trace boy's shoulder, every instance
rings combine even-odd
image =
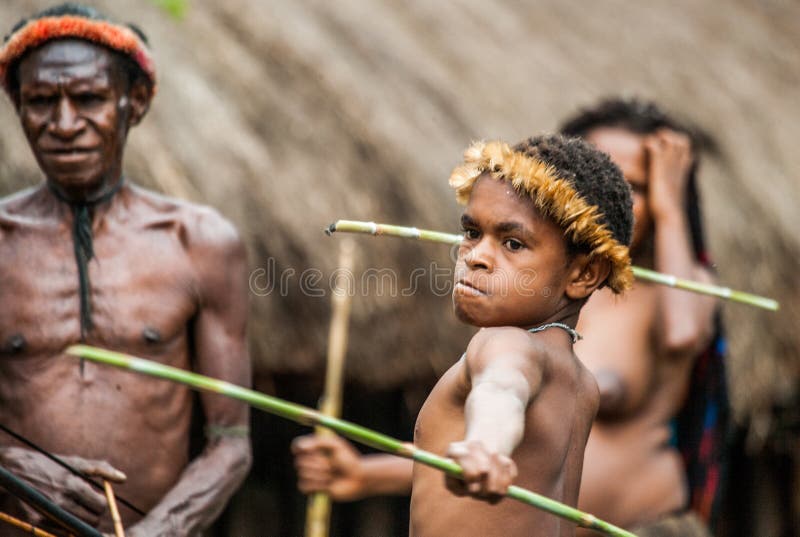
[[[566,326],[558,323],[541,327],[547,329],[527,329],[509,326],[489,327],[481,328],[472,338],[467,348],[466,355],[477,354],[503,354],[510,352],[528,354],[533,357],[539,356],[543,358],[550,354],[572,350],[569,340],[575,332],[566,330]],[[569,338],[563,338],[564,333]]]
[[[500,346],[519,347],[537,346],[537,342],[530,331],[522,328],[511,326],[499,326],[495,327],[484,327],[474,334],[469,343],[467,350],[475,350],[490,347]]]
[[[517,360],[535,365],[542,365],[548,358],[551,352],[546,338],[537,337],[526,329],[515,327],[504,326],[502,327],[485,327],[478,331],[471,339],[464,356],[468,367],[473,368],[483,368],[494,362],[512,362]]]
[[[532,331],[515,327],[489,327],[482,329],[473,336],[462,359],[466,378],[470,379],[484,370],[498,366],[507,369],[514,369],[527,376],[537,377],[541,375],[546,375],[553,380],[558,379],[572,385],[597,389],[593,377],[572,350],[571,334],[559,327],[553,327],[540,331]]]

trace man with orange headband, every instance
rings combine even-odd
[[[111,523],[104,496],[20,440],[25,440],[61,457],[81,472],[114,482],[117,493],[135,507],[120,506],[128,537],[197,535],[211,525],[247,473],[251,461],[247,406],[216,396],[201,396],[207,441],[201,455],[189,461],[193,396],[186,388],[75,360],[62,352],[70,344],[83,342],[127,352],[243,385],[250,383],[250,364],[246,343],[247,287],[245,251],[234,227],[212,209],[160,196],[132,184],[121,173],[127,132],[145,116],[156,87],[155,69],[144,35],[136,28],[113,23],[92,9],[65,3],[17,24],[0,47],[0,82],[13,103],[30,146],[45,177],[44,183],[0,200],[0,384],[0,425],[19,436],[0,433],[0,464],[37,487],[57,503],[102,531],[110,531]],[[0,495],[0,509],[30,518],[32,514],[12,498]],[[14,535],[4,526],[2,535]]]

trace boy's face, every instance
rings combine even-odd
[[[554,223],[540,216],[529,198],[518,195],[509,183],[484,175],[477,180],[462,218],[462,224],[465,237],[460,247],[456,266],[453,298],[455,313],[462,322],[478,326],[532,326],[546,321],[570,302],[565,294],[570,266],[562,230]]]
[[[647,155],[644,144],[644,136],[622,128],[612,127],[602,127],[590,131],[585,138],[600,150],[608,154],[613,162],[620,168],[625,178],[632,188],[633,200],[634,227],[631,245],[631,251],[636,251],[651,232],[653,224],[653,220],[648,203],[648,189],[649,179],[647,159]]]

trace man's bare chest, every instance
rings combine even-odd
[[[193,291],[196,287],[191,264],[185,252],[178,243],[165,234],[143,233],[109,233],[95,238],[95,258],[88,262],[93,329],[91,336],[94,341],[133,351],[139,348],[166,345],[185,333],[188,322],[196,310],[197,301]],[[79,276],[71,237],[47,235],[34,231],[23,231],[11,236],[5,235],[0,243],[0,357],[12,355],[38,355],[60,352],[64,347],[81,339]]]

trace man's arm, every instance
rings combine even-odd
[[[471,341],[465,357],[464,370],[470,391],[465,404],[465,439],[451,444],[447,454],[462,466],[464,473],[463,481],[447,477],[448,488],[456,494],[468,494],[496,501],[500,499],[517,474],[516,464],[511,460],[511,454],[522,439],[524,433],[526,408],[542,386],[542,362],[532,355],[530,336],[520,328],[484,328]]]
[[[690,228],[685,211],[686,186],[694,158],[689,138],[684,134],[669,130],[662,130],[646,138],[645,145],[649,160],[649,186],[648,201],[654,221],[655,233],[655,269],[661,272],[706,283],[713,283],[713,278],[710,272],[696,261],[691,242]],[[716,303],[716,298],[685,291],[665,288],[661,294],[658,336],[664,351],[673,356],[693,356],[702,351],[713,335],[713,320]]]
[[[292,444],[292,450],[298,475],[298,487],[302,493],[326,492],[336,501],[353,501],[373,496],[410,494],[412,479],[413,461],[392,455],[382,454],[362,455],[347,441],[337,436],[307,435],[295,439]]]
[[[215,213],[202,216],[189,248],[197,272],[199,309],[194,322],[194,371],[244,386],[251,384],[251,369],[246,338],[248,299],[245,250],[233,227]],[[206,418],[207,442],[202,453],[187,466],[177,483],[148,515],[128,532],[129,537],[150,537],[183,535],[194,536],[210,526],[246,477],[251,464],[251,452],[249,436],[249,408],[244,404],[219,395],[203,393],[201,399]]]

